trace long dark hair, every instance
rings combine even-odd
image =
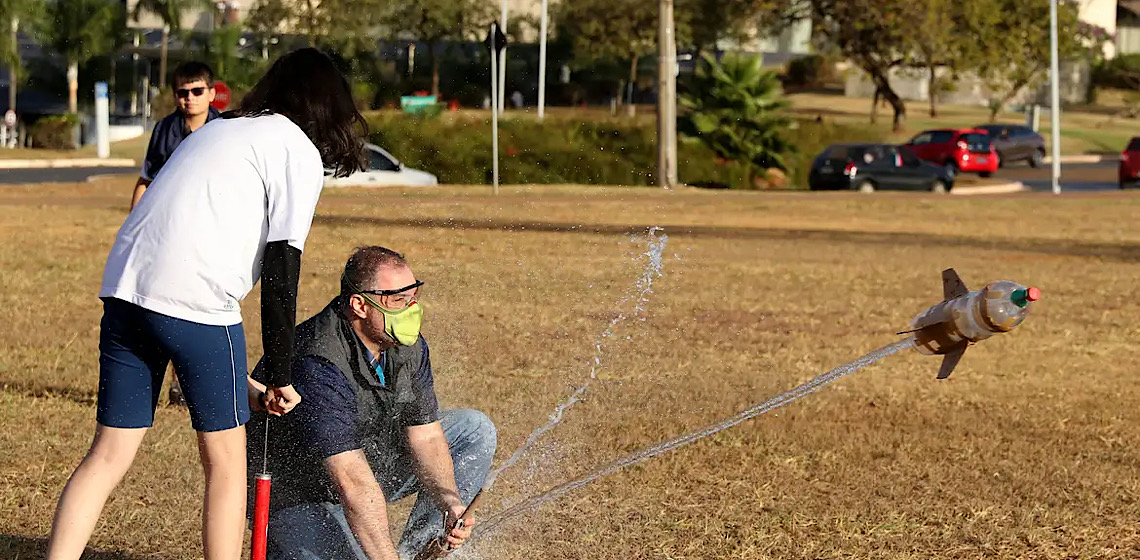
[[[335,176],[344,177],[365,167],[363,138],[367,131],[367,123],[356,108],[348,81],[326,54],[314,48],[303,48],[291,52],[278,59],[242,100],[238,108],[224,116],[228,117],[255,116],[278,113],[286,116],[301,128],[319,150],[325,167],[333,170]]]

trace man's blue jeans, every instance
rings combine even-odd
[[[304,504],[272,513],[269,520],[267,560],[369,560],[352,533],[341,505],[325,502]],[[455,409],[443,412],[440,420],[452,457],[459,494],[464,504],[469,503],[482,486],[489,471],[496,447],[497,438],[495,426],[483,413],[468,409]],[[422,491],[409,461],[402,473],[375,473],[383,488],[387,501],[391,503],[413,493],[419,493],[398,546],[400,558],[412,558],[432,539],[443,534],[443,515],[426,493]]]

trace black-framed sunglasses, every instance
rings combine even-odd
[[[399,289],[383,290],[359,290],[355,292],[374,306],[392,310],[402,310],[407,308],[418,301],[419,289],[424,284],[423,281],[418,281],[410,285]],[[386,298],[387,305],[381,305],[371,299],[368,295],[374,295]],[[411,294],[404,293],[410,290],[416,290]]]
[[[194,87],[192,88],[181,88],[176,90],[177,97],[183,99],[188,98],[191,94],[195,97],[198,97],[204,94],[206,87]]]
[[[418,288],[424,285],[424,281],[416,281],[416,282],[408,286],[402,288],[387,290],[362,290],[355,292],[360,294],[377,295],[384,296],[401,295],[402,293],[412,289]]]

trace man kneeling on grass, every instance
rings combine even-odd
[[[457,530],[452,527],[485,481],[496,447],[496,428],[482,412],[463,409],[438,411],[427,341],[419,334],[423,308],[416,300],[420,285],[403,256],[384,247],[359,247],[345,265],[339,294],[320,312],[297,327],[292,383],[303,399],[292,413],[269,422],[268,469],[274,480],[271,494],[267,554],[269,560],[385,560],[397,558],[397,549],[389,535],[386,503],[419,493],[398,546],[399,557],[412,558],[432,539],[445,534],[453,549],[470,537],[472,522]],[[254,477],[262,468],[266,414],[255,413],[248,427],[249,497],[253,512]],[[262,382],[260,363],[252,377]]]

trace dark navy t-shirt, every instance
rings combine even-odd
[[[158,122],[154,127],[143,164],[141,177],[152,182],[162,167],[169,159],[177,147],[191,132],[186,125],[182,113],[176,110]],[[219,117],[221,113],[210,105],[207,115],[207,122]]]
[[[280,432],[293,440],[298,448],[310,450],[314,459],[322,460],[340,453],[362,448],[361,434],[357,425],[358,414],[356,396],[347,379],[336,367],[321,358],[307,356],[299,361],[293,372],[293,386],[302,397],[302,401],[291,413],[284,416],[289,428]],[[434,391],[432,370],[426,340],[420,338],[423,349],[421,363],[412,380],[416,400],[405,407],[401,422],[406,427],[432,423],[439,419],[438,401]]]
[[[303,398],[289,414],[271,419],[267,434],[267,415],[263,412],[254,412],[247,427],[249,433],[247,455],[250,476],[262,469],[263,446],[269,450],[268,468],[275,478],[270,507],[274,511],[304,503],[337,501],[336,491],[325,464],[327,458],[345,452],[365,448],[366,427],[358,425],[357,398],[347,378],[332,364],[321,358],[306,356],[294,364],[292,385]],[[399,422],[406,427],[428,424],[439,420],[438,401],[434,391],[433,376],[426,339],[421,336],[422,359],[411,380],[415,400],[405,405]],[[251,376],[264,382],[263,363],[259,362]],[[249,512],[253,511],[254,487],[251,483],[248,494]],[[391,474],[376,472],[377,479]]]

